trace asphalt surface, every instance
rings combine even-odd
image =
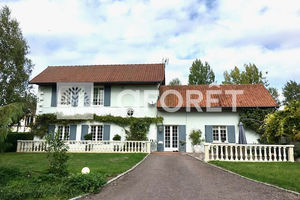
[[[272,187],[251,181],[229,173],[199,161],[189,156],[176,153],[158,153],[149,155],[147,159],[131,172],[122,177],[103,188],[99,194],[90,195],[82,199],[125,200],[182,200],[186,199],[191,200],[201,199],[206,200],[228,199],[233,200],[296,200],[300,199],[297,195]]]

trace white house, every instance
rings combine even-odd
[[[165,86],[165,64],[131,64],[126,65],[102,65],[80,66],[50,66],[29,82],[38,85],[38,101],[36,114],[55,113],[60,118],[80,117],[89,119],[93,114],[102,115],[109,115],[125,117],[153,117],[160,116],[164,119],[162,124],[151,124],[147,139],[158,142],[158,151],[181,151],[192,152],[192,147],[189,138],[190,132],[195,129],[200,129],[206,142],[219,143],[236,143],[238,139],[238,131],[239,115],[236,110],[252,107],[268,108],[278,106],[263,85],[208,85],[186,86]],[[121,135],[122,140],[126,140],[124,129],[114,124],[90,122],[65,125],[56,124],[48,126],[50,131],[60,130],[62,138],[70,140],[84,140],[84,135],[91,133],[93,140],[112,140],[115,134]],[[246,130],[247,143],[257,143],[258,136],[254,131]],[[180,147],[180,141],[186,141],[186,145]]]

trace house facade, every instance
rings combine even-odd
[[[236,143],[238,139],[239,109],[254,107],[268,108],[278,106],[263,85],[210,85],[188,86],[165,86],[165,68],[164,64],[135,64],[131,65],[102,65],[80,66],[50,66],[29,82],[38,85],[37,115],[49,113],[56,114],[59,119],[87,119],[81,123],[65,125],[55,124],[49,125],[49,131],[59,131],[61,139],[83,141],[86,134],[91,134],[94,141],[111,140],[117,134],[121,136],[121,141],[126,139],[125,129],[113,123],[89,122],[94,114],[102,116],[109,115],[125,117],[163,117],[163,124],[151,124],[147,135],[148,140],[157,142],[157,151],[180,151],[189,152],[193,151],[189,135],[192,130],[201,130],[203,139],[207,142],[218,143]],[[254,131],[246,130],[247,143],[257,143],[258,136]],[[233,95],[232,91],[238,91],[238,94]]]

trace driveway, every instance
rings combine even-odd
[[[148,158],[134,170],[103,188],[99,194],[91,195],[84,198],[85,199],[125,200],[181,200],[185,199],[192,200],[200,199],[207,200],[226,199],[235,200],[266,200],[286,200],[290,199],[295,200],[300,198],[293,194],[262,184],[253,182],[203,163],[189,156],[176,153],[156,153],[148,156]]]

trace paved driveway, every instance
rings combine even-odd
[[[176,153],[170,153],[158,154],[150,154],[147,159],[133,171],[107,186],[103,188],[100,193],[83,198],[86,199],[124,200],[181,200],[185,199],[194,200],[199,199],[208,200],[224,199],[236,200],[245,200],[249,199],[258,200],[277,200],[300,199],[300,197],[290,193],[271,187],[244,179],[238,176],[228,173],[199,161],[189,156]]]

